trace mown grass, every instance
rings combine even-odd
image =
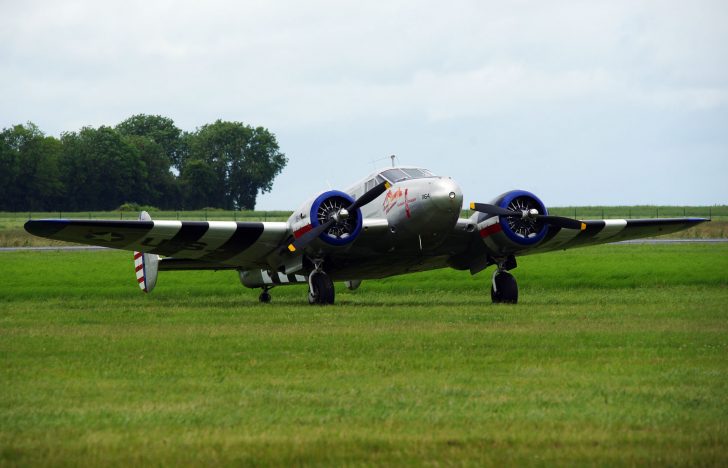
[[[201,464],[310,465],[546,465],[726,465],[728,451],[728,245],[614,245],[521,258],[516,272],[521,290],[521,303],[515,307],[489,304],[489,271],[471,278],[467,273],[446,270],[366,282],[354,293],[338,285],[336,306],[322,308],[305,305],[305,287],[276,288],[271,305],[258,304],[257,292],[242,288],[233,272],[163,272],[155,292],[145,297],[135,288],[129,252],[23,253],[0,253],[0,465],[197,465]]]

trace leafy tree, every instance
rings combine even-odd
[[[146,185],[147,170],[138,149],[124,139],[121,134],[109,127],[102,126],[97,129],[86,127],[77,133],[71,132],[62,135],[62,174],[68,196],[67,202],[70,210],[111,210],[128,201],[134,202],[145,200],[148,192]]]
[[[153,115],[137,114],[125,120],[115,127],[121,134],[131,136],[142,136],[150,139],[161,146],[169,161],[169,166],[174,166],[179,169],[181,156],[180,150],[182,131],[175,125],[173,120],[168,118],[157,115]]]
[[[11,210],[36,210],[47,211],[55,209],[59,206],[63,189],[59,175],[58,161],[60,153],[60,144],[57,139],[45,136],[35,124],[29,122],[25,125],[16,125],[0,132],[0,177],[0,209]]]
[[[0,131],[0,210],[64,211],[79,210],[111,210],[126,202],[176,209],[182,204],[188,208],[212,207],[254,209],[257,195],[271,190],[273,180],[288,161],[280,151],[274,135],[262,127],[253,128],[238,122],[219,121],[203,126],[192,133],[183,133],[171,119],[155,115],[138,114],[126,119],[114,128],[103,126],[98,128],[84,127],[80,131],[63,133],[60,139],[47,136],[34,124],[18,125]]]
[[[217,207],[219,192],[217,189],[218,178],[214,171],[205,161],[194,160],[187,163],[184,171],[180,177],[180,185],[185,209],[198,209],[206,207]]]
[[[192,161],[202,161],[208,165],[215,177],[216,185],[211,202],[216,206],[228,209],[254,209],[258,192],[264,193],[271,190],[273,180],[285,166],[287,159],[280,151],[275,136],[266,129],[261,127],[254,128],[238,122],[218,121],[212,124],[205,125],[186,137],[187,154],[180,173],[185,178],[186,167]]]
[[[7,211],[15,211],[19,209],[25,209],[18,204],[18,188],[16,183],[19,171],[19,152],[11,143],[13,140],[12,134],[12,129],[4,129],[0,137],[0,210]]]
[[[147,176],[144,181],[139,181],[138,190],[146,196],[138,201],[154,206],[173,209],[179,207],[179,192],[176,178],[170,170],[170,164],[169,159],[162,146],[149,138],[144,136],[129,135],[122,137],[124,141],[137,149],[138,153],[146,168]]]

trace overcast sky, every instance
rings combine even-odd
[[[461,183],[466,201],[487,201],[513,187],[534,191],[548,205],[629,204],[728,204],[728,3],[724,1],[431,1],[346,2],[342,1],[0,1],[0,128],[31,121],[51,136],[86,126],[115,125],[135,113],[159,114],[173,119],[180,128],[189,131],[219,118],[269,128],[290,160],[271,192],[258,198],[258,209],[293,209],[320,189],[344,187],[389,162],[381,159],[396,153],[401,164],[426,167]]]

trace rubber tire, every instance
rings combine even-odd
[[[313,289],[313,296],[309,291],[309,303],[312,304],[323,305],[334,304],[335,296],[335,291],[333,283],[329,277],[329,276],[324,273],[312,273],[311,282]]]
[[[495,278],[497,293],[491,284],[491,298],[493,303],[499,303],[516,304],[518,301],[518,289],[516,280],[509,272],[500,272]]]
[[[271,301],[271,295],[267,291],[263,291],[259,296],[259,302],[264,303],[270,303]]]

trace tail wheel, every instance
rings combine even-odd
[[[493,303],[505,303],[516,304],[518,300],[518,289],[516,280],[511,274],[505,271],[497,271],[494,276],[491,288],[491,297]]]
[[[309,303],[312,304],[325,305],[334,303],[335,295],[335,291],[333,283],[329,277],[329,276],[322,272],[315,272],[314,270],[309,279],[309,285],[310,289],[309,294]]]

